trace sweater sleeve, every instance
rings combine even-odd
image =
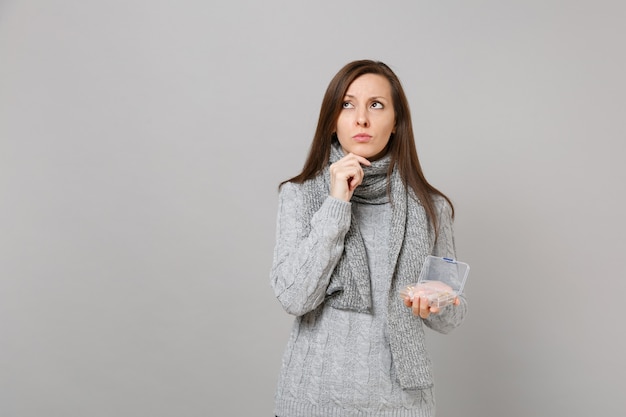
[[[310,220],[310,229],[307,234],[304,222],[304,198],[302,190],[297,184],[286,183],[280,188],[276,232],[276,240],[270,277],[272,287],[277,298],[285,310],[290,314],[300,316],[318,307],[324,300],[331,275],[343,252],[345,236],[350,226],[351,218],[351,204],[329,196]]]
[[[433,256],[446,257],[456,259],[456,253],[454,240],[453,227],[452,210],[448,202],[443,198],[438,198],[435,203],[438,208],[438,218],[439,234],[432,253]],[[430,328],[440,333],[447,334],[455,328],[461,325],[467,313],[467,300],[462,293],[459,297],[460,303],[458,306],[450,305],[443,307],[439,313],[430,315],[428,319],[425,320],[425,324]]]

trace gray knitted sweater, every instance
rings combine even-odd
[[[297,212],[301,212],[301,186],[287,182],[280,190],[276,243],[271,274],[271,284],[278,299],[287,312],[296,316],[283,359],[275,400],[275,414],[280,417],[418,417],[434,416],[434,388],[403,390],[397,382],[387,334],[387,304],[392,273],[389,269],[388,256],[391,208],[389,203],[375,205],[351,203],[328,197],[311,221],[311,231],[305,239],[300,238]],[[337,309],[324,302],[330,277],[343,251],[344,238],[350,226],[352,212],[357,222],[365,244],[371,281],[373,307],[371,314]],[[444,198],[437,198],[439,237],[433,249],[433,255],[455,258],[451,211]],[[461,305],[445,307],[440,313],[425,320],[415,317],[429,327],[444,334],[461,324],[467,310],[466,300],[461,296]]]

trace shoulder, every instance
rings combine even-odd
[[[291,182],[286,182],[282,184],[281,184],[279,188],[279,192],[282,193],[288,193],[295,192],[301,189],[302,185],[297,183]]]
[[[434,205],[437,209],[439,211],[443,210],[447,208],[451,208],[449,203],[447,199],[442,196],[438,194],[431,194],[431,199]]]
[[[437,213],[439,217],[445,216],[446,217],[452,218],[453,214],[453,209],[449,201],[444,197],[438,194],[431,194],[432,202]]]
[[[300,206],[301,205],[313,206],[318,207],[324,200],[328,194],[328,190],[324,187],[323,182],[321,184],[318,178],[315,178],[301,183],[295,182],[287,182],[282,184],[279,190],[279,199],[284,203],[286,202]]]
[[[285,196],[292,196],[303,195],[309,193],[311,188],[311,180],[308,180],[302,183],[289,181],[282,184],[279,188],[279,194]]]
[[[452,211],[452,207],[446,198],[438,194],[429,193],[430,203],[437,213],[444,211]],[[412,191],[411,193],[412,198],[418,201],[420,205],[424,206],[424,202],[415,195]]]
[[[293,201],[293,202],[302,200],[303,191],[302,184],[295,183],[291,182],[286,182],[281,185],[279,189],[279,198],[281,202],[289,201]]]
[[[282,184],[279,189],[279,193],[283,195],[306,195],[327,194],[328,190],[328,182],[325,178],[324,173],[321,173],[313,178],[305,180],[301,182],[288,181]]]

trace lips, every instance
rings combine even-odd
[[[372,136],[364,133],[359,133],[361,134],[354,135],[353,138],[356,142],[362,143],[367,142],[371,140]]]

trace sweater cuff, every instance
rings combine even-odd
[[[318,211],[313,217],[311,221],[312,225],[320,222],[326,224],[326,226],[335,225],[339,232],[347,233],[350,227],[352,211],[351,210],[351,203],[329,196],[328,196]]]

